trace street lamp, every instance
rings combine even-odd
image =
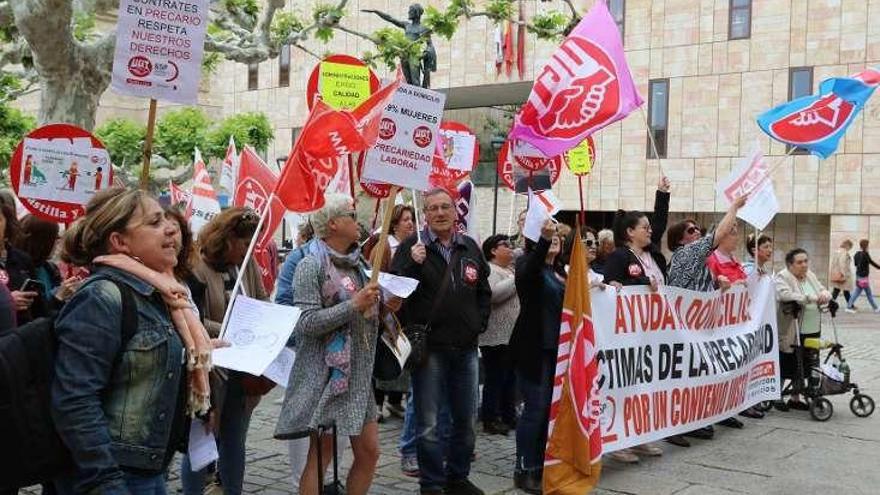
[[[496,165],[495,168],[494,189],[493,200],[493,223],[492,225],[493,235],[497,234],[497,219],[498,199],[499,177],[497,163],[499,154],[506,141],[505,136],[496,134],[491,137],[490,142],[494,153]]]

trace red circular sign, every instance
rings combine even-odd
[[[137,77],[147,77],[152,71],[152,64],[149,59],[143,56],[134,56],[129,60],[127,68],[131,74]]]
[[[396,126],[395,122],[391,118],[383,117],[380,122],[379,131],[379,138],[386,140],[393,138],[396,133]]]
[[[420,126],[414,129],[412,138],[414,143],[421,148],[424,148],[431,144],[432,137],[432,133],[430,129],[426,126]]]
[[[357,167],[360,186],[368,196],[379,199],[387,198],[390,194],[391,187],[389,184],[369,182],[365,181],[362,177],[361,172],[363,168],[366,152],[361,152],[359,156]]]
[[[550,159],[544,158],[545,164],[541,170],[530,170],[522,166],[516,161],[509,158],[508,147],[510,142],[506,142],[498,156],[497,172],[504,185],[518,193],[524,193],[530,186],[534,191],[547,189],[557,182],[565,162],[564,155],[559,155]]]
[[[540,151],[517,140],[507,140],[500,151],[499,160],[512,160],[513,163],[526,170],[535,172],[544,168],[551,163],[549,159],[542,155],[540,155]],[[517,147],[521,148],[518,155]]]
[[[21,178],[24,141],[22,140],[16,148],[12,156],[9,169],[13,190],[30,213],[47,220],[60,223],[69,223],[83,215],[85,210],[84,205],[73,203],[26,198],[19,195]],[[88,131],[69,124],[49,124],[28,133],[25,137],[35,139],[61,139],[90,138],[92,148],[105,149],[104,144]],[[112,166],[108,163],[106,167],[108,175],[107,183],[113,184],[113,173]],[[96,163],[93,156],[90,161]],[[25,170],[26,174],[31,173]]]
[[[430,176],[430,182],[433,187],[440,187],[450,190],[455,190],[458,183],[469,175],[468,171],[448,167],[447,162],[452,156],[453,148],[448,135],[455,133],[466,133],[474,136],[474,150],[472,167],[475,166],[479,159],[479,143],[475,134],[465,125],[455,121],[442,121],[440,127],[440,137],[441,141],[440,145],[435,149],[432,164],[432,170]]]
[[[314,104],[315,98],[318,93],[318,86],[320,71],[320,63],[315,66],[310,75],[308,80],[306,92],[307,100],[307,105],[310,111]],[[334,63],[358,66],[367,66],[364,62],[357,58],[352,56],[341,54],[334,54],[323,59],[322,62],[330,62]],[[380,81],[374,72],[370,69],[369,73],[370,77],[370,92],[374,93],[380,88]]]

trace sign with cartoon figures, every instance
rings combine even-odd
[[[102,143],[87,131],[67,124],[51,124],[32,131],[18,144],[10,164],[10,173],[14,190],[24,205],[30,212],[49,220],[67,223],[82,214],[84,206],[98,191],[109,187],[112,180],[112,167],[109,155]]]
[[[441,126],[440,133],[443,158],[447,168],[468,172],[470,172],[479,159],[479,148],[476,136],[467,126],[458,122],[450,121],[442,121]]]

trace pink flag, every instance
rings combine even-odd
[[[553,55],[536,79],[528,100],[517,116],[509,137],[528,141],[548,157],[557,156],[579,144],[589,135],[623,118],[644,103],[634,84],[625,57],[619,31],[604,2],[598,0]]]

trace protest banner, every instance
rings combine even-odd
[[[15,149],[10,162],[10,177],[13,189],[24,206],[31,213],[50,222],[70,223],[84,213],[84,207],[97,191],[109,187],[112,183],[112,167],[109,156],[102,143],[88,131],[68,124],[51,124],[36,129],[25,136]]]
[[[386,108],[380,120],[378,141],[366,154],[363,170],[363,178],[369,181],[391,184],[423,191],[430,188],[429,176],[431,172],[434,152],[438,138],[439,128],[445,102],[445,95],[440,93],[412,85],[401,84],[395,93],[392,101]]]
[[[440,151],[442,151],[442,159],[446,168],[466,172],[470,172],[479,160],[479,142],[472,130],[462,123],[444,120],[440,126]]]
[[[727,207],[736,199],[741,196],[747,194],[748,198],[745,204],[737,213],[737,217],[749,223],[759,230],[763,230],[780,210],[777,198],[774,190],[769,168],[759,147],[756,145],[750,154],[741,160],[728,176],[717,184],[716,190],[720,203]]]
[[[148,2],[141,0],[121,0],[119,4],[116,39],[111,85],[117,93],[185,104],[196,104],[200,77],[205,35],[208,22],[207,0]]]
[[[781,390],[774,285],[770,277],[752,277],[746,286],[740,285],[726,291],[698,292],[666,286],[655,292],[644,286],[625,287],[620,291],[595,289],[591,291],[593,325],[595,329],[599,372],[598,388],[604,449],[606,453],[676,435],[718,422],[762,401],[779,399]]]
[[[387,184],[381,183],[371,182],[364,179],[362,174],[364,161],[367,153],[360,153],[358,159],[357,170],[360,184],[364,192],[369,196],[378,200],[386,198],[389,195],[391,186]]]
[[[221,212],[221,208],[212,184],[212,180],[208,172],[199,150],[196,147],[194,161],[194,170],[192,182],[192,197],[190,203],[190,225],[194,238],[197,238],[199,232],[204,226],[208,224],[213,217]]]
[[[588,136],[585,140],[578,145],[570,149],[566,154],[566,161],[568,168],[574,175],[579,176],[588,175],[592,169],[593,165],[596,160],[596,156],[595,143],[592,136]]]
[[[313,107],[316,96],[320,95],[323,102],[333,109],[342,110],[347,110],[355,108],[365,101],[373,92],[377,91],[380,85],[380,81],[373,71],[361,60],[352,56],[340,54],[334,54],[325,58],[315,66],[309,77],[306,90],[307,104],[310,111]]]

